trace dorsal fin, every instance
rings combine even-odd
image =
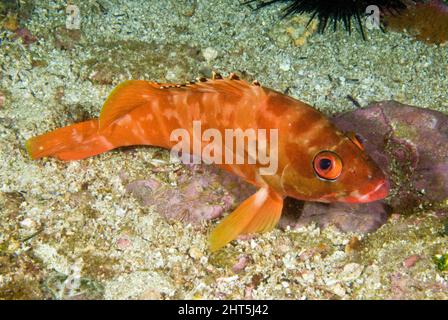
[[[149,102],[154,94],[154,91],[158,89],[156,83],[142,80],[128,80],[116,86],[106,100],[102,108],[99,119],[99,129],[101,130],[106,128],[114,122],[134,109],[143,105]]]
[[[232,76],[232,78],[222,79],[218,78],[215,80],[200,79],[200,81],[187,84],[177,84],[150,82],[143,80],[131,80],[125,81],[117,86],[113,90],[106,100],[100,113],[99,120],[99,130],[103,130],[119,119],[135,109],[150,103],[152,99],[162,96],[184,93],[189,90],[205,93],[214,93],[219,92],[224,93],[229,96],[242,96],[244,90],[252,86],[251,84]]]

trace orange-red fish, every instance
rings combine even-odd
[[[96,155],[121,146],[148,145],[171,149],[177,142],[170,139],[171,131],[181,128],[193,133],[193,121],[200,121],[204,129],[213,128],[224,134],[225,129],[276,129],[278,133],[278,152],[277,156],[278,168],[274,175],[261,175],[259,169],[264,166],[260,163],[218,164],[222,168],[239,176],[258,187],[258,191],[246,200],[214,229],[210,237],[210,250],[217,250],[241,234],[269,231],[276,225],[281,215],[284,197],[289,196],[301,200],[327,202],[335,201],[357,203],[375,201],[388,195],[389,185],[383,173],[366,154],[354,134],[346,134],[340,131],[321,113],[307,104],[262,86],[255,82],[251,84],[232,75],[227,79],[217,76],[210,80],[205,79],[184,85],[162,84],[140,80],[131,80],[118,85],[107,99],[98,118],[68,126],[30,139],[25,144],[32,159],[50,156],[65,160],[77,160]],[[269,149],[270,140],[267,136],[265,148]]]

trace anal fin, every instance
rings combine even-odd
[[[283,204],[283,197],[269,188],[261,188],[253,195],[247,199],[234,211],[220,222],[218,226],[212,231],[209,241],[209,247],[212,252],[221,248],[241,234],[247,234],[265,232],[272,230],[276,225],[281,215]]]

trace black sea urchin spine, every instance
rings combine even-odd
[[[257,10],[272,4],[282,2],[289,3],[284,10],[283,18],[293,14],[312,14],[308,24],[315,19],[319,19],[318,32],[323,33],[329,24],[333,24],[333,30],[336,30],[338,23],[342,23],[347,31],[351,33],[352,25],[352,20],[355,19],[359,27],[359,30],[362,35],[363,39],[365,39],[363,24],[363,20],[366,15],[366,8],[370,5],[376,5],[380,10],[397,11],[406,8],[405,0],[372,0],[368,1],[364,0],[270,0],[266,1],[254,0],[250,0],[244,3],[258,2]]]

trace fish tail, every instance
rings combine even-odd
[[[118,85],[109,96],[104,104],[99,118],[64,127],[42,135],[31,138],[24,144],[32,160],[50,156],[63,160],[79,160],[102,153],[121,146],[138,145],[164,145],[156,135],[152,135],[147,132],[149,126],[136,123],[142,115],[150,112],[148,105],[149,101],[157,96],[155,90],[158,88],[156,84],[140,80],[130,80]],[[140,131],[132,130],[133,125],[140,129]]]
[[[104,136],[98,133],[99,122],[97,118],[58,129],[45,134],[34,137],[26,141],[25,146],[28,153],[32,159],[38,159],[44,157],[50,156],[58,158],[62,160],[77,160],[96,155],[114,148],[115,146],[108,141]]]

